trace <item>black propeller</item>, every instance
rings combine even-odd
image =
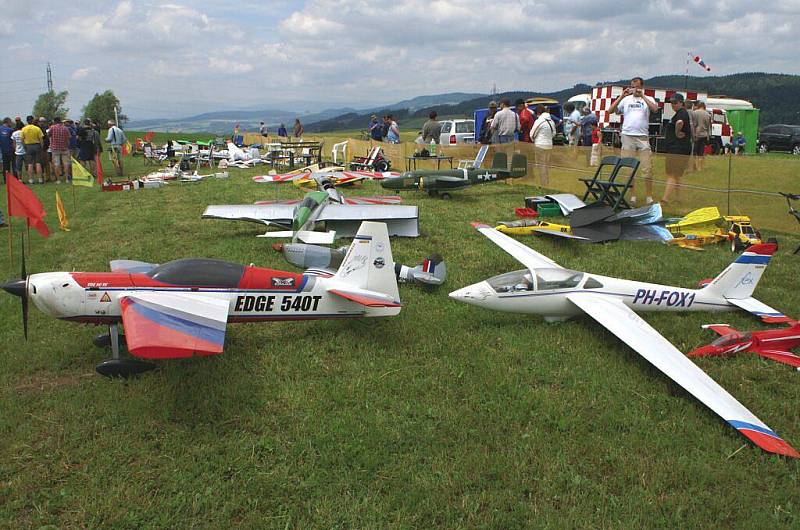
[[[27,340],[28,332],[28,278],[26,270],[24,236],[22,237],[22,249],[21,278],[10,280],[4,284],[0,285],[0,288],[11,294],[21,298],[22,308],[23,327],[25,339]]]

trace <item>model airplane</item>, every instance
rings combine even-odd
[[[327,247],[302,243],[277,243],[272,246],[277,251],[281,252],[286,260],[293,265],[307,271],[325,275],[333,275],[346,257],[347,247],[342,247],[335,249]],[[415,267],[411,267],[397,263],[391,264],[399,283],[416,283],[431,286],[441,285],[446,280],[446,265],[441,255],[434,253],[424,260],[422,264]]]
[[[223,353],[226,323],[364,317],[382,317],[398,315],[401,308],[387,228],[382,223],[364,222],[335,274],[331,276],[294,273],[210,259],[181,259],[158,265],[134,261],[115,261],[111,273],[55,272],[27,276],[23,262],[21,278],[10,281],[0,287],[22,299],[24,331],[27,339],[28,300],[32,300],[41,311],[55,318],[76,322],[108,326],[113,358],[96,366],[101,375],[123,377],[153,369],[154,365],[141,359],[172,359]],[[129,353],[139,359],[121,358],[119,347],[119,324],[124,325],[125,337]]]
[[[704,325],[703,329],[710,329],[719,334],[719,338],[709,345],[698,348],[688,353],[688,357],[721,356],[730,356],[742,352],[749,352],[800,369],[800,357],[788,351],[800,346],[800,322],[789,319],[780,319],[790,325],[786,328],[743,333],[738,331],[726,324],[718,324]]]
[[[400,201],[399,197],[383,197],[365,198],[360,202],[345,199],[328,179],[320,177],[316,180],[320,191],[308,192],[302,201],[293,201],[251,205],[209,205],[201,217],[208,219],[223,219],[249,221],[282,228],[282,231],[268,231],[259,237],[289,238],[312,244],[331,244],[337,236],[351,237],[354,233],[362,220],[386,222],[390,236],[419,237],[418,210],[417,206],[405,206],[393,204]],[[327,232],[315,232],[314,228],[317,222],[326,222]]]
[[[753,298],[752,294],[775,249],[774,244],[762,244],[751,247],[702,289],[688,289],[614,278],[565,269],[547,257],[486,225],[475,223],[479,231],[528,268],[524,270],[503,274],[450,293],[451,298],[481,307],[503,311],[542,315],[547,322],[562,321],[586,313],[614,334],[648,361],[710,408],[757,445],[769,452],[800,458],[800,454],[706,374],[633,311],[719,311],[740,308],[760,316],[784,317],[784,315]]]
[[[380,180],[400,176],[399,172],[349,171],[338,166],[334,168],[310,169],[303,171],[278,174],[260,175],[252,177],[252,180],[257,183],[276,183],[291,182],[301,187],[315,187],[317,178],[326,178],[338,186],[351,184],[365,180]]]
[[[450,170],[421,170],[405,172],[398,177],[381,180],[381,186],[387,189],[396,190],[423,190],[428,192],[429,196],[447,199],[451,197],[450,192],[460,190],[474,185],[501,180],[524,177],[527,173],[527,159],[524,155],[516,154],[512,156],[511,170],[507,164],[507,155],[502,152],[494,153],[491,167],[485,169],[475,168],[469,168]]]

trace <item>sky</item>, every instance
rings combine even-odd
[[[800,0],[748,2],[737,0],[648,1],[554,0],[491,2],[472,0],[309,0],[305,2],[241,0],[233,4],[218,1],[42,0],[35,2],[0,0],[0,35],[6,51],[0,54],[0,116],[29,114],[37,95],[46,90],[45,64],[51,63],[55,91],[69,90],[67,105],[75,118],[94,93],[110,89],[120,98],[124,113],[132,119],[189,116],[209,111],[254,108],[312,111],[345,106],[362,108],[423,95],[457,92],[489,93],[495,84],[498,90],[555,91],[580,83],[684,73],[688,51],[701,56],[712,69],[710,74],[691,63],[690,75],[719,75],[748,71],[800,73],[795,43],[800,25]]]

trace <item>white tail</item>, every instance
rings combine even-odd
[[[395,301],[399,300],[399,293],[393,264],[394,264],[387,227],[385,223],[363,221],[345,257],[334,278],[344,284],[356,288],[383,294]]]
[[[777,248],[775,244],[769,243],[764,243],[751,246],[704,288],[728,299],[745,299],[751,297],[772,255]]]

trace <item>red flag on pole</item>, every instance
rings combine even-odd
[[[103,181],[102,158],[98,152],[95,158],[97,178],[98,182],[102,189]]]
[[[12,175],[7,173],[6,176],[7,187],[9,216],[13,216],[27,218],[29,226],[33,226],[46,239],[49,235],[49,229],[44,220],[46,213],[41,202],[31,189],[17,179]]]

